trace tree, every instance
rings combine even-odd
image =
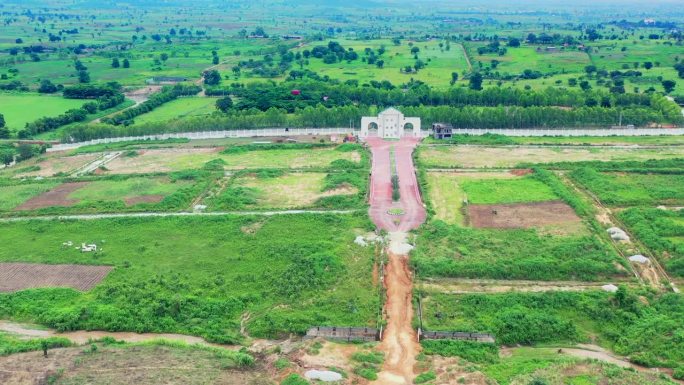
[[[217,56],[213,56],[212,61],[213,64],[215,65],[219,64],[219,57]]]
[[[597,67],[594,65],[587,65],[589,66],[585,66],[585,72],[590,75],[595,72],[597,71]]]
[[[511,38],[508,42],[508,46],[511,47],[520,47],[520,40],[516,38]]]
[[[168,60],[169,56],[167,53],[163,53],[160,55],[160,59],[165,62],[166,61]]]
[[[452,72],[451,75],[451,79],[450,84],[453,86],[458,80],[459,76],[457,72]]]
[[[38,91],[40,93],[53,93],[57,91],[58,90],[57,86],[53,84],[50,80],[46,79],[43,79],[40,84]]]
[[[233,102],[230,96],[222,98],[221,98],[216,101],[216,108],[224,113],[230,110],[233,106]]]
[[[589,82],[585,80],[584,80],[579,83],[581,89],[585,91],[587,91],[591,89],[592,88]]]
[[[384,60],[377,60],[377,62],[375,63],[378,68],[383,68],[384,66]]]
[[[130,68],[130,63],[128,59],[123,59],[123,68]]]
[[[413,55],[417,55],[420,51],[420,49],[419,48],[414,46],[414,47],[411,48],[411,52]]]
[[[666,93],[671,93],[674,89],[676,85],[676,82],[672,80],[663,80],[661,83]]]
[[[120,63],[118,58],[113,58],[111,65],[112,68],[118,68],[120,67]]]
[[[79,70],[78,73],[79,82],[82,83],[89,83],[90,81],[90,76],[88,72],[84,70]]]
[[[209,70],[209,71],[205,71],[203,74],[204,82],[205,85],[218,85],[221,81],[221,76],[218,70]]]
[[[476,72],[470,76],[469,88],[473,90],[482,90],[482,83],[483,79],[482,75],[478,72]]]
[[[13,162],[15,154],[13,150],[7,148],[5,149],[0,149],[0,163],[4,164],[6,166],[10,165]],[[0,132],[2,132],[1,128]]]
[[[29,159],[35,155],[34,146],[29,144],[20,144],[17,148],[18,153],[19,157],[20,160],[24,160]]]
[[[643,63],[643,67],[648,70],[649,70],[653,67],[653,63],[649,61]]]

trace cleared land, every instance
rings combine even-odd
[[[231,154],[222,154],[220,148],[202,148],[198,149],[167,149],[139,150],[138,156],[128,157],[120,157],[107,164],[110,173],[120,174],[154,172],[165,172],[197,168],[212,160],[219,159],[225,161],[225,170],[236,170],[250,168],[288,168],[325,167],[335,160],[341,159],[358,162],[361,156],[357,151],[347,152],[337,151],[333,148],[307,149],[281,149],[250,151]]]
[[[54,117],[59,115],[70,109],[79,108],[84,104],[84,100],[67,99],[57,96],[25,93],[0,93],[0,113],[4,115],[7,127],[13,131],[17,131],[23,128],[26,124],[43,117]],[[35,107],[40,106],[40,108]]]
[[[427,179],[429,196],[436,212],[436,219],[440,219],[453,224],[465,224],[464,205],[466,201],[472,204],[503,204],[552,201],[558,199],[548,186],[530,176],[517,176],[512,173],[494,172],[427,172]]]
[[[66,287],[84,291],[89,290],[103,280],[113,268],[112,266],[96,266],[74,265],[63,264],[59,265],[24,263],[0,263],[0,292],[11,292],[34,288],[62,287]]]
[[[544,163],[590,161],[594,160],[605,161],[619,161],[678,158],[684,157],[684,147],[674,147],[651,149],[608,148],[546,147],[512,147],[460,146],[425,146],[420,149],[420,161],[427,168],[455,168],[512,167],[522,163]]]
[[[570,206],[563,202],[558,201],[556,202],[541,202],[522,204],[488,205],[468,205],[468,212],[469,222],[473,227],[482,228],[526,228],[568,224],[579,224],[581,220]]]
[[[67,207],[72,206],[78,203],[78,200],[69,198],[70,194],[88,184],[88,182],[73,182],[62,184],[40,195],[33,197],[16,208],[17,211],[26,210],[31,210],[55,206]]]
[[[34,160],[32,159],[15,167],[4,171],[8,173],[14,173],[16,177],[51,177],[60,174],[67,174],[76,170],[96,160],[102,154],[84,154],[65,157],[63,153],[58,155],[51,155],[47,157],[41,157]]]
[[[6,211],[11,210],[20,205],[22,205],[38,196],[48,191],[57,186],[58,182],[48,182],[46,183],[31,183],[2,186],[0,186],[0,211]]]
[[[283,208],[288,209],[293,208],[310,207],[322,198],[343,195],[355,195],[358,191],[354,186],[345,186],[324,191],[326,174],[322,173],[290,173],[280,176],[266,178],[248,174],[244,177],[237,178],[230,188],[223,190],[217,200],[218,206],[225,206],[226,201],[239,198],[233,195],[242,195],[243,200],[249,196],[250,200],[245,202],[247,207],[272,208]]]

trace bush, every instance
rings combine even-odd
[[[297,374],[291,374],[283,380],[280,384],[283,385],[309,385],[310,383],[306,380]]]
[[[429,371],[419,374],[414,380],[414,384],[422,384],[436,379],[436,373],[433,371]]]
[[[494,344],[455,340],[423,340],[421,343],[424,353],[430,355],[439,355],[447,357],[452,357],[456,356],[475,363],[494,363],[498,361],[498,347]]]

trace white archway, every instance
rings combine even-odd
[[[420,137],[421,123],[420,118],[415,117],[411,118],[407,118],[398,110],[394,108],[388,108],[379,114],[378,117],[362,117],[361,124],[361,130],[360,137],[374,136],[375,133],[371,131],[371,127],[377,127],[377,136],[384,138],[399,138],[411,135],[415,137]],[[410,131],[406,131],[407,127],[410,127]]]

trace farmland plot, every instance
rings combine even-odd
[[[45,221],[0,223],[0,244],[12,244],[13,248],[0,248],[0,261],[60,264],[110,265],[115,267],[106,280],[86,294],[69,289],[35,289],[31,291],[0,295],[0,303],[5,317],[18,317],[57,328],[168,332],[198,335],[215,342],[234,343],[246,338],[240,332],[240,319],[245,318],[246,333],[255,337],[273,338],[291,333],[304,333],[311,325],[375,326],[379,298],[371,279],[373,250],[353,244],[355,236],[372,229],[365,215],[304,215],[270,217],[230,217],[138,218],[79,221]],[[61,246],[67,241],[99,245],[97,253],[85,253]],[[84,310],[89,316],[79,317]]]
[[[468,146],[427,146],[420,149],[420,161],[427,168],[470,168],[495,167],[510,168],[522,163],[541,163],[589,161],[593,160],[604,161],[619,161],[678,158],[684,157],[684,147],[672,147],[665,149],[592,148],[588,147],[528,147],[524,146],[516,147],[512,146],[498,147]]]

